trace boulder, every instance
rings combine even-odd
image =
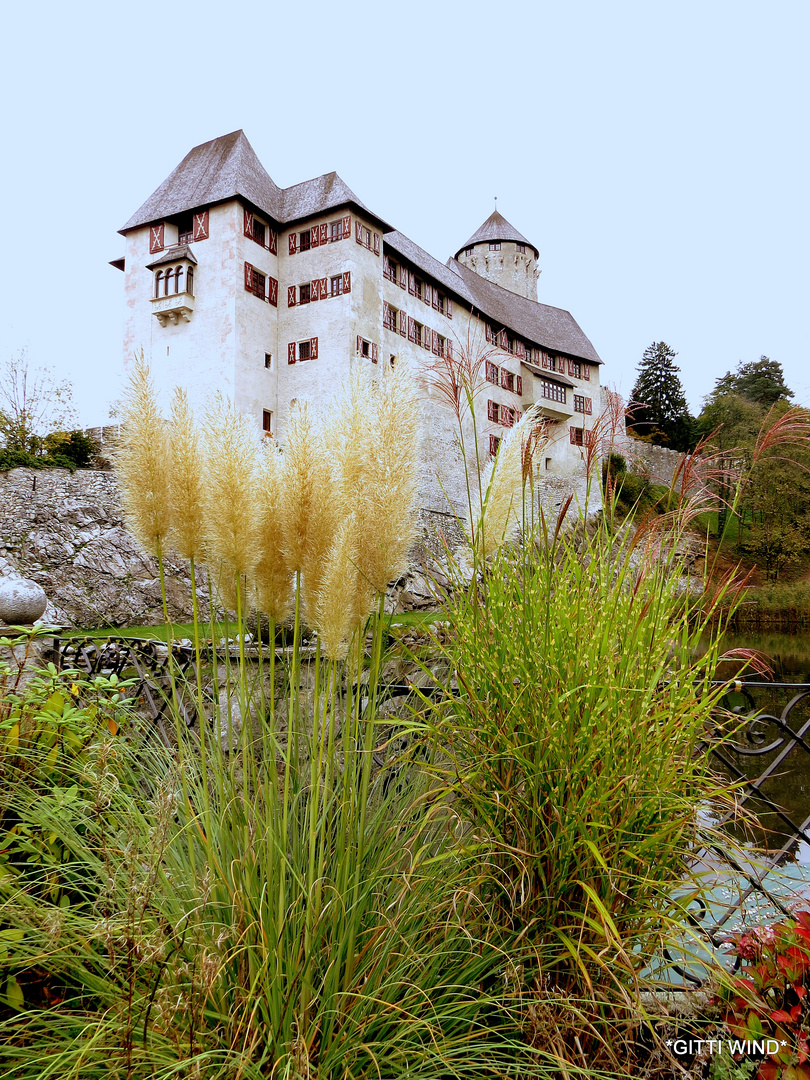
[[[0,622],[9,625],[31,625],[44,614],[48,602],[45,592],[40,585],[33,581],[22,577],[10,576],[0,580]]]

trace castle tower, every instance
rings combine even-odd
[[[540,272],[538,265],[538,250],[496,210],[492,214],[459,250],[455,257],[463,265],[482,277],[514,293],[532,300],[537,300],[537,283]]]

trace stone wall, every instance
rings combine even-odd
[[[616,437],[613,443],[614,451],[623,455],[630,471],[649,476],[655,482],[669,487],[672,483],[685,454],[640,440],[628,435],[621,435]]]
[[[92,470],[38,469],[19,468],[0,473],[0,576],[19,573],[40,583],[50,601],[45,620],[80,627],[156,624],[163,620],[157,561],[144,552],[125,526],[116,477],[111,471]],[[167,563],[167,590],[170,616],[177,622],[191,619],[190,583],[185,565]]]

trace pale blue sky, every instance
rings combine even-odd
[[[5,15],[2,84],[7,163],[0,178],[5,220],[0,358],[26,345],[33,359],[51,363],[74,382],[84,422],[100,422],[120,386],[123,276],[107,263],[124,252],[118,229],[194,145],[242,127],[274,181],[283,187],[335,169],[366,204],[443,262],[497,206],[541,251],[540,300],[571,310],[604,361],[603,377],[627,395],[644,347],[663,338],[678,352],[684,387],[693,409],[724,371],[764,353],[781,362],[799,401],[810,405],[810,375],[805,310],[808,293],[807,125],[809,8],[807,2],[747,2],[463,4],[280,3],[111,5],[79,3],[16,6]]]

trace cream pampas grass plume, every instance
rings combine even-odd
[[[536,453],[547,439],[547,433],[537,406],[531,406],[502,439],[486,483],[483,511],[476,521],[468,522],[470,538],[479,558],[485,560],[499,548],[522,519],[524,494],[530,490],[536,479]]]
[[[349,640],[359,620],[356,608],[357,595],[365,590],[357,568],[356,525],[353,514],[340,523],[331,548],[326,558],[318,598],[315,624],[327,659],[337,661],[345,657]],[[363,620],[368,613],[370,605],[361,615]],[[374,600],[367,587],[364,592]]]
[[[170,466],[167,426],[158,406],[149,368],[142,355],[135,363],[130,381],[123,398],[121,446],[116,456],[116,467],[119,477],[126,517],[133,534],[154,555],[161,556],[172,523],[169,495]]]
[[[176,388],[172,400],[169,438],[170,448],[170,466],[169,489],[172,524],[170,539],[171,545],[183,558],[197,562],[202,557],[204,528],[203,454],[200,437],[186,393],[182,388]]]
[[[258,437],[250,420],[234,408],[233,404],[219,396],[206,412],[204,454],[205,466],[204,505],[206,544],[209,562],[222,567],[222,579],[227,591],[235,580],[252,574],[259,557],[259,532],[255,504],[260,478]]]
[[[372,591],[380,593],[404,570],[416,530],[416,503],[418,488],[419,405],[415,386],[405,369],[383,368],[375,380],[358,368],[353,374],[345,393],[337,424],[330,428],[338,442],[342,464],[341,481],[344,501],[351,509],[356,522],[356,546],[359,570]]]
[[[327,559],[343,514],[340,489],[335,483],[334,457],[306,404],[295,404],[290,412],[284,439],[285,479],[278,508],[278,515],[283,537],[283,554],[291,573],[299,573],[303,576],[302,597],[306,621],[312,626],[317,618],[317,606]]]
[[[287,481],[285,459],[272,440],[265,439],[265,444],[260,454],[258,487],[256,494],[256,507],[259,557],[253,573],[252,582],[256,606],[259,611],[267,615],[277,624],[283,623],[290,613],[293,595],[291,571],[284,556],[279,508],[284,498],[284,486]]]

